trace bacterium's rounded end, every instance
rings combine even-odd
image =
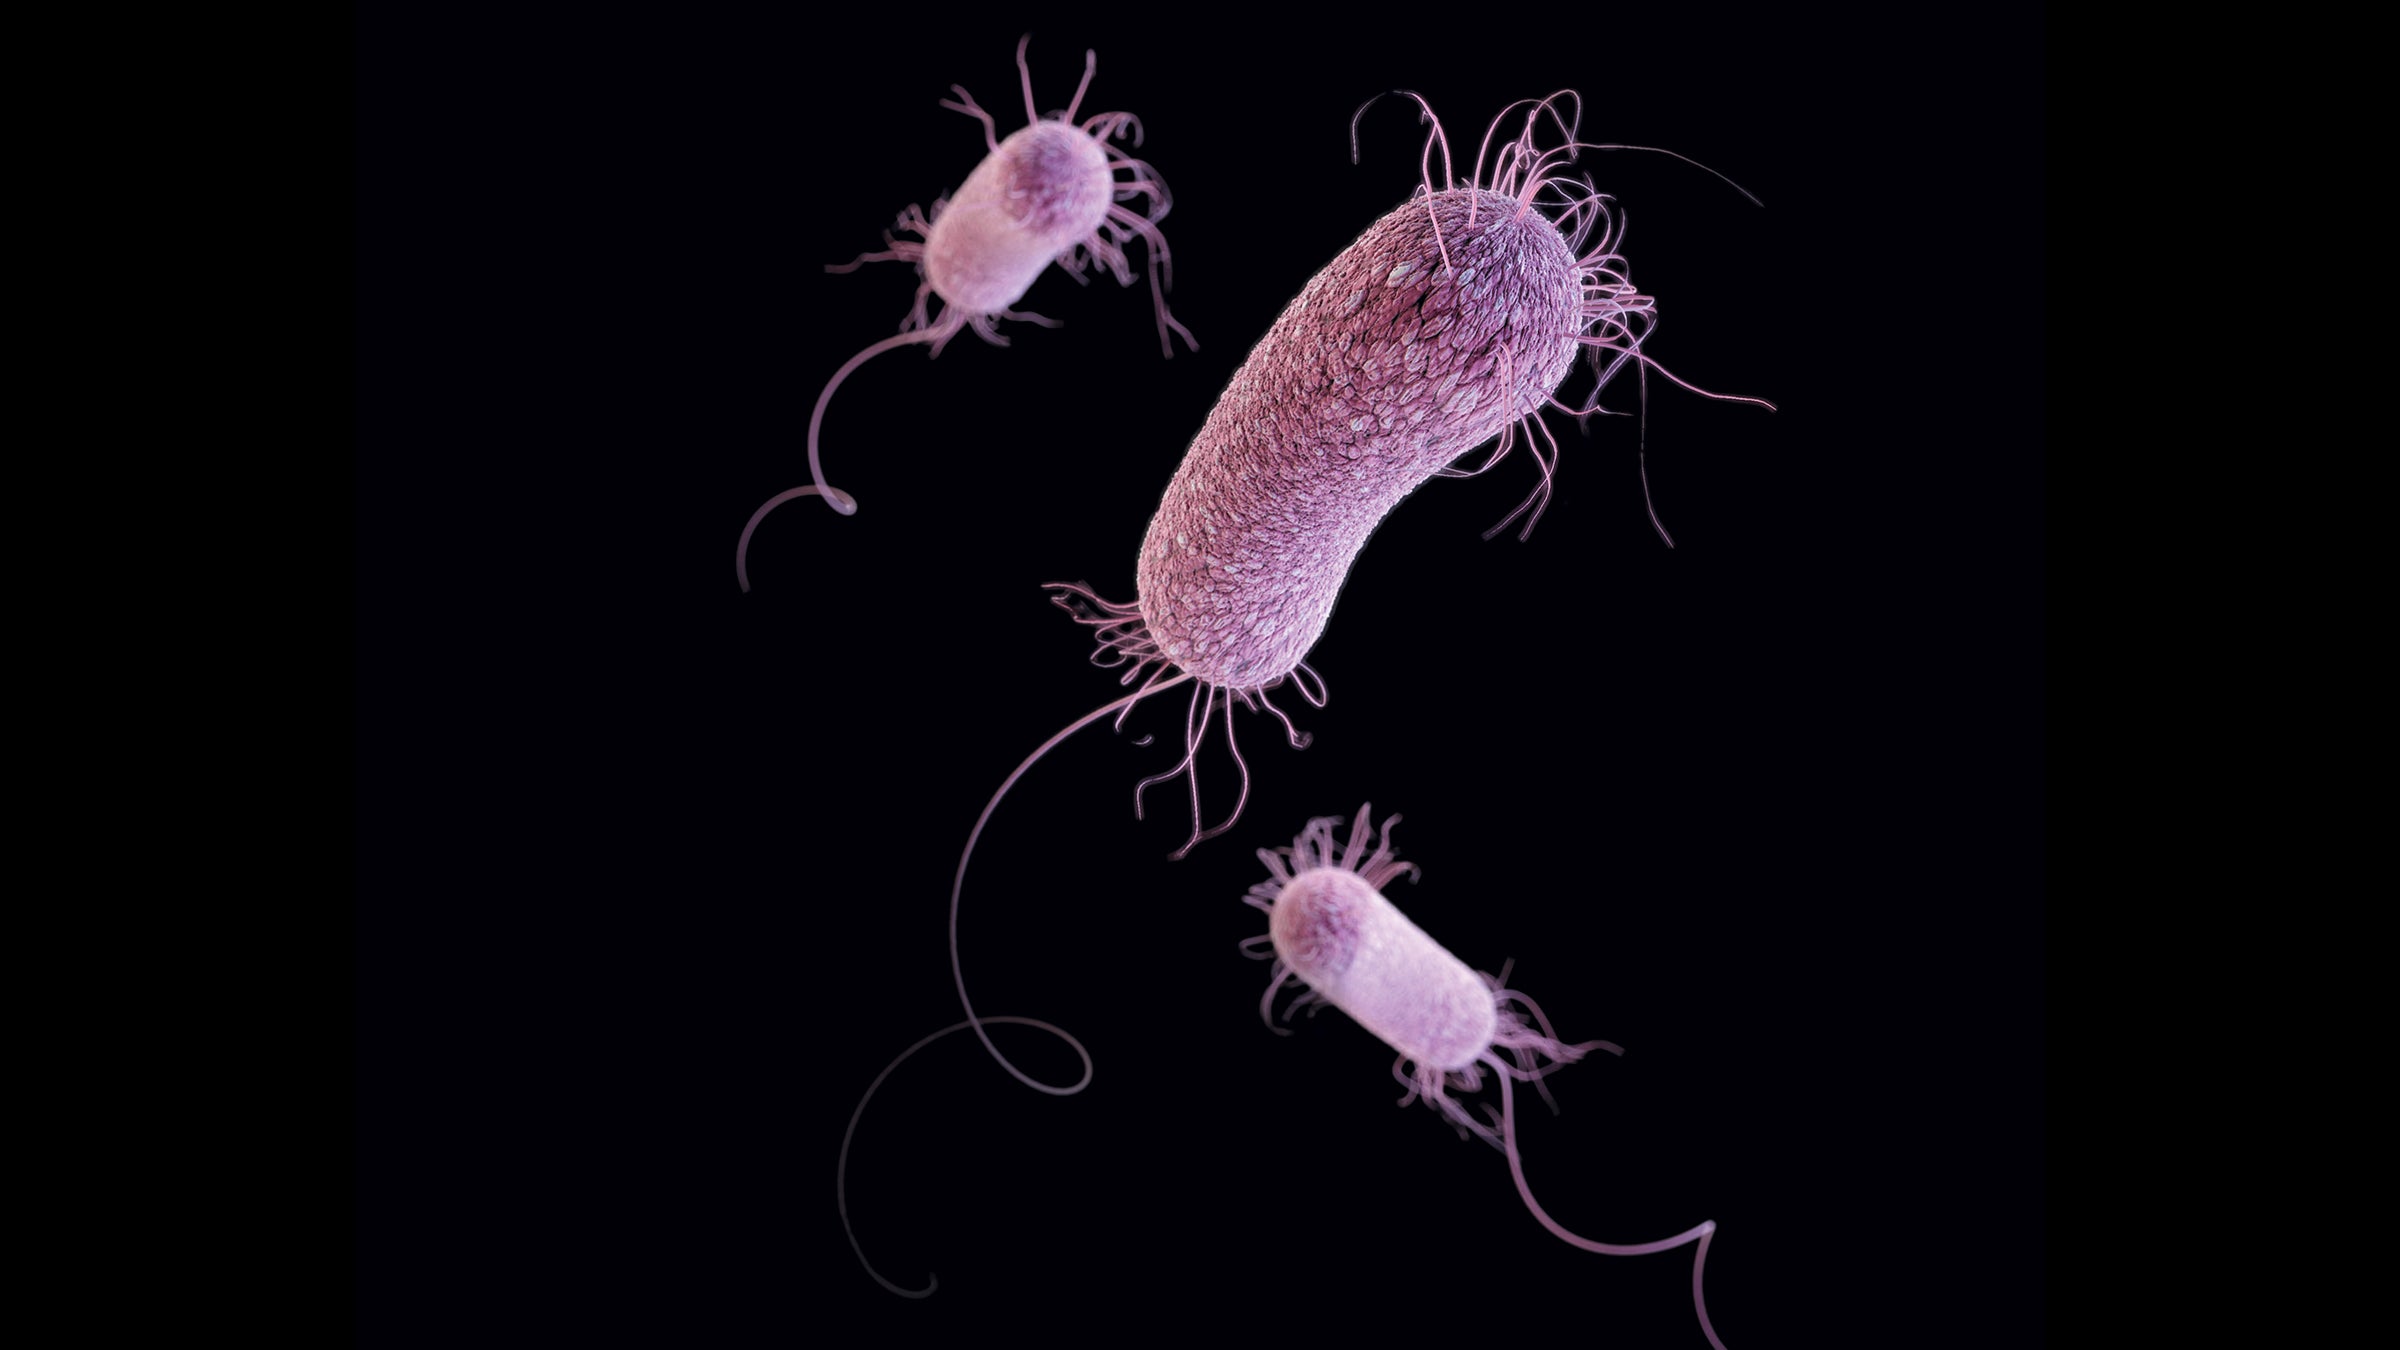
[[[845,491],[837,488],[828,487],[823,490],[823,495],[828,503],[838,512],[846,516],[855,514],[858,508],[855,498]]]

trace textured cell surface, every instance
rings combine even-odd
[[[1275,953],[1313,990],[1409,1059],[1434,1070],[1464,1070],[1491,1047],[1498,1011],[1491,986],[1429,936],[1356,873],[1334,866],[1306,870],[1283,888],[1269,914]]]
[[[1510,195],[1457,188],[1404,204],[1383,217],[1307,284],[1254,349],[1220,398],[1170,483],[1141,548],[1137,577],[1140,614],[1159,655],[1209,684],[1251,689],[1289,675],[1317,642],[1355,556],[1383,515],[1429,477],[1545,404],[1571,369],[1587,326],[1576,258],[1554,224]]]
[[[1066,123],[1040,121],[1012,133],[976,169],[932,221],[925,246],[925,275],[933,288],[952,308],[994,314],[1016,303],[1053,260],[1098,232],[1118,189],[1106,150],[1090,135]]]

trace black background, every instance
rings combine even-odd
[[[1155,1330],[1580,1337],[1696,1347],[1686,1252],[1615,1261],[1558,1244],[1522,1210],[1500,1157],[1396,1099],[1387,1050],[1336,1014],[1277,1039],[1258,1024],[1254,850],[1370,799],[1425,877],[1393,898],[1453,952],[1535,994],[1563,1033],[1627,1046],[1553,1079],[1564,1114],[1523,1117],[1530,1179],[1557,1219],[1603,1241],[1654,1240],[1713,1217],[1709,1304],[1729,1346],[2028,1344],[2043,1320],[2042,51],[2028,6],[1918,20],[1492,8],[1450,29],[1346,9],[1339,26],[1214,9],[798,16],[669,8],[361,17],[358,522],[361,1337],[368,1343],[794,1344],[836,1325],[909,1341],[1022,1329],[1074,1342]],[[1423,489],[1363,551],[1313,661],[1332,689],[1303,752],[1245,713],[1253,796],[1235,830],[1170,863],[1190,824],[1178,783],[1133,819],[1132,783],[1171,764],[1181,693],[1067,741],[1000,805],[968,876],[962,940],[978,1009],[1061,1021],[1094,1051],[1096,1084],[1060,1101],[1010,1082],[967,1037],[943,1039],[895,1072],[866,1112],[849,1171],[859,1238],[889,1277],[943,1288],[912,1304],[876,1289],[845,1245],[830,1191],[843,1124],[881,1066],[957,1014],[943,937],[948,887],[968,826],[1013,764],[1117,689],[1039,584],[1074,579],[1129,600],[1142,528],[1216,393],[1297,288],[1415,184],[1422,134],[1404,103],[1378,104],[1350,163],[1351,112],[1391,87],[1419,89],[1445,120],[1462,175],[1491,116],[1511,98],[1580,89],[1586,138],[1671,148],[1728,174],[1766,206],[1665,155],[1588,154],[1582,163],[1631,217],[1625,255],[1662,317],[1647,351],[1684,379],[1777,402],[1772,414],[1650,384],[1645,438],[1669,551],[1645,519],[1631,416],[1569,424],[1555,501],[1530,543],[1478,538],[1530,489],[1530,461]],[[801,433],[825,377],[904,316],[916,278],[898,263],[826,275],[975,166],[981,128],[934,105],[958,81],[1012,130],[1024,120],[1011,49],[1028,29],[1039,106],[1063,108],[1091,46],[1101,61],[1083,110],[1131,109],[1173,194],[1174,308],[1202,349],[1160,360],[1145,291],[1045,275],[1022,303],[1066,324],[875,358],[833,400],[823,453],[859,515],[792,502],[763,525],[739,594],[732,545],[756,503],[807,478]],[[1073,1063],[1054,1042],[999,1032],[1023,1065],[1055,1080]],[[1232,803],[1219,739],[1201,761],[1211,822]]]

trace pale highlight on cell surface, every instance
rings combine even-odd
[[[1094,632],[1093,664],[1115,670],[1126,693],[1053,733],[1005,777],[972,826],[954,876],[948,927],[953,975],[968,1028],[1004,1070],[1038,1092],[1069,1096],[1086,1084],[1046,1085],[1018,1068],[991,1042],[967,992],[959,937],[963,882],[980,836],[1013,785],[1058,743],[1112,714],[1120,729],[1136,703],[1189,684],[1180,759],[1134,787],[1137,819],[1149,787],[1184,778],[1193,829],[1173,858],[1231,827],[1247,800],[1250,776],[1235,734],[1234,706],[1270,714],[1294,749],[1308,740],[1272,695],[1289,682],[1310,705],[1325,706],[1326,685],[1305,659],[1324,631],[1351,563],[1385,513],[1430,478],[1480,475],[1524,441],[1539,470],[1533,493],[1491,532],[1539,518],[1559,466],[1558,444],[1539,416],[1545,408],[1587,417],[1617,373],[1660,369],[1642,349],[1656,305],[1632,286],[1619,246],[1623,226],[1609,199],[1565,168],[1582,149],[1601,148],[1577,140],[1580,100],[1568,91],[1512,104],[1494,122],[1465,186],[1452,179],[1446,137],[1421,98],[1416,101],[1431,129],[1421,160],[1421,187],[1321,270],[1286,307],[1232,378],[1170,481],[1137,556],[1137,603],[1109,603],[1083,583],[1052,585],[1053,600]],[[1198,755],[1220,712],[1239,783],[1226,819],[1204,825]],[[1571,403],[1558,396],[1579,357],[1591,357],[1594,386]],[[1492,450],[1470,469],[1453,466],[1489,441]],[[1442,151],[1442,187],[1432,181],[1435,149]],[[1493,142],[1521,110],[1516,135]],[[1542,146],[1544,128],[1559,132],[1559,144]]]
[[[1622,1056],[1622,1047],[1600,1040],[1571,1044],[1559,1040],[1538,1005],[1507,984],[1509,965],[1496,978],[1471,969],[1430,937],[1381,893],[1386,883],[1417,870],[1393,854],[1389,834],[1401,817],[1390,816],[1375,834],[1367,805],[1360,808],[1345,846],[1336,840],[1340,817],[1312,819],[1290,848],[1258,850],[1271,878],[1251,888],[1244,901],[1268,914],[1269,931],[1242,944],[1253,957],[1273,956],[1270,983],[1260,1002],[1261,1018],[1280,1036],[1272,1003],[1285,984],[1296,980],[1305,988],[1281,1016],[1315,1004],[1336,1006],[1397,1052],[1392,1072],[1406,1089],[1401,1106],[1423,1100],[1461,1133],[1483,1139],[1504,1153],[1520,1196],[1533,1217],[1553,1235],[1580,1249],[1609,1255],[1644,1255],[1696,1243],[1691,1289],[1699,1326],[1715,1350],[1726,1350],[1708,1314],[1703,1289],[1705,1260],[1717,1226],[1710,1220],[1669,1238],[1643,1243],[1603,1243],[1572,1232],[1552,1219],[1533,1196],[1516,1139],[1512,1083],[1529,1083],[1548,1100],[1544,1077],[1596,1049]],[[1498,1084],[1502,1104],[1479,1121],[1452,1094],[1480,1091],[1487,1072]]]
[[[807,452],[812,483],[777,494],[755,510],[737,542],[736,579],[747,592],[746,548],[761,521],[780,504],[798,497],[818,496],[841,515],[857,511],[854,496],[826,482],[818,436],[832,394],[857,367],[881,352],[924,343],[935,356],[963,329],[995,345],[1009,345],[995,323],[1005,318],[1056,327],[1055,321],[1011,308],[1052,263],[1082,284],[1089,269],[1103,268],[1123,286],[1135,281],[1126,250],[1137,238],[1144,243],[1161,351],[1172,357],[1172,333],[1197,350],[1191,335],[1166,308],[1173,262],[1159,224],[1172,206],[1168,190],[1153,168],[1111,144],[1129,135],[1138,149],[1142,123],[1130,112],[1107,112],[1074,121],[1096,69],[1096,54],[1087,50],[1084,74],[1065,112],[1046,120],[1036,109],[1026,54],[1029,36],[1016,48],[1028,125],[1000,139],[995,121],[961,85],[940,106],[977,118],[983,124],[988,153],[953,196],[936,198],[929,212],[912,204],[899,215],[895,230],[884,233],[885,248],[826,270],[845,273],[871,261],[901,261],[915,265],[922,280],[900,334],[870,344],[837,369],[816,400],[807,429]],[[1125,205],[1138,200],[1147,204],[1140,212]]]

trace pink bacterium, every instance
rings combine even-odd
[[[1295,746],[1303,742],[1269,694],[1290,679],[1309,703],[1322,706],[1325,685],[1305,659],[1321,637],[1355,557],[1390,510],[1430,478],[1479,476],[1524,440],[1539,472],[1532,493],[1485,538],[1524,518],[1524,539],[1547,506],[1560,447],[1538,414],[1551,407],[1581,419],[1600,410],[1600,392],[1628,365],[1710,397],[1771,407],[1762,400],[1707,393],[1665,372],[1641,350],[1656,304],[1632,285],[1620,247],[1624,227],[1609,198],[1565,170],[1581,149],[1644,148],[1588,145],[1575,139],[1581,103],[1572,90],[1513,104],[1492,123],[1466,186],[1452,182],[1446,139],[1428,106],[1423,185],[1312,278],[1255,347],[1219,398],[1167,488],[1138,554],[1136,604],[1111,603],[1081,584],[1053,586],[1055,600],[1096,632],[1099,664],[1127,668],[1121,681],[1146,695],[1191,680],[1183,760],[1136,790],[1182,775],[1188,779],[1194,831],[1176,856],[1232,825],[1248,795],[1247,768],[1234,741],[1233,704],[1274,713]],[[1202,829],[1195,756],[1220,706],[1242,793],[1224,823]],[[1556,396],[1580,356],[1591,360],[1597,381],[1573,406]],[[1527,108],[1519,134],[1492,148],[1502,122]],[[1545,119],[1564,133],[1561,145],[1536,144]],[[1494,449],[1471,469],[1454,466],[1487,440]],[[1439,146],[1445,187],[1432,187],[1432,153]]]
[[[1573,1233],[1555,1221],[1533,1197],[1516,1140],[1512,1082],[1528,1082],[1548,1100],[1544,1077],[1596,1048],[1622,1056],[1622,1047],[1600,1040],[1569,1044],[1558,1039],[1537,1004],[1507,984],[1509,964],[1497,978],[1472,970],[1418,927],[1381,893],[1386,882],[1418,870],[1394,856],[1389,837],[1400,816],[1387,817],[1369,853],[1370,807],[1361,806],[1345,847],[1335,841],[1340,817],[1313,818],[1289,848],[1258,850],[1271,878],[1250,888],[1244,902],[1268,913],[1269,932],[1243,942],[1248,955],[1275,961],[1259,1010],[1269,1029],[1282,1036],[1271,1007],[1279,990],[1296,978],[1306,989],[1282,1014],[1319,1004],[1338,1007],[1397,1052],[1392,1071],[1405,1090],[1401,1106],[1423,1100],[1465,1136],[1479,1137],[1505,1154],[1520,1197],[1534,1218],[1553,1235],[1577,1248],[1607,1255],[1644,1255],[1696,1243],[1691,1295],[1701,1328],[1715,1350],[1726,1350],[1710,1319],[1703,1294],[1703,1271],[1716,1224],[1708,1220],[1670,1238],[1638,1244],[1606,1244]],[[1480,1091],[1486,1070],[1500,1085],[1501,1108],[1478,1121],[1451,1093]]]
[[[885,248],[825,270],[845,273],[874,260],[915,264],[922,280],[900,333],[869,345],[840,366],[819,394],[808,425],[807,452],[813,483],[779,493],[756,509],[737,541],[736,579],[747,592],[746,549],[760,522],[779,505],[800,496],[820,496],[840,515],[858,509],[853,495],[826,482],[818,444],[822,418],[835,391],[854,370],[878,354],[909,344],[927,344],[935,357],[963,329],[997,346],[1009,345],[995,321],[1009,318],[1054,327],[1056,321],[1011,308],[1052,263],[1082,284],[1087,267],[1103,267],[1126,287],[1135,280],[1124,249],[1138,236],[1146,245],[1147,267],[1162,350],[1172,358],[1171,331],[1196,351],[1193,335],[1170,314],[1163,294],[1171,286],[1172,258],[1159,224],[1172,207],[1167,187],[1150,166],[1109,144],[1129,131],[1137,149],[1143,140],[1140,120],[1130,112],[1108,112],[1073,120],[1096,70],[1096,53],[1087,50],[1084,76],[1068,106],[1056,119],[1044,119],[1036,109],[1026,52],[1030,36],[1019,40],[1016,56],[1029,124],[1001,139],[993,119],[961,85],[939,105],[982,121],[989,152],[954,195],[936,198],[929,213],[912,204],[900,214],[895,228],[915,238],[884,235]],[[1137,213],[1123,203],[1146,199],[1147,209]],[[928,313],[929,296],[942,301],[939,313]]]

